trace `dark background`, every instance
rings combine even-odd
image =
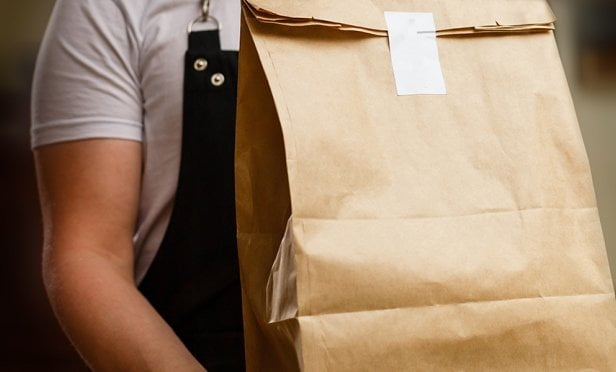
[[[32,70],[37,48],[53,4],[53,0],[0,0],[0,170],[2,190],[0,194],[0,254],[2,258],[0,262],[0,371],[82,371],[86,369],[55,322],[43,290],[40,271],[41,228],[32,157],[29,148],[29,99]],[[616,160],[616,14],[616,2],[608,0],[553,0],[552,5],[559,19],[557,37],[574,98],[591,163],[612,269],[616,274],[616,176],[614,172]]]

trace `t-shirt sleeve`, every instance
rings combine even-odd
[[[38,56],[33,82],[31,144],[33,148],[54,143],[93,138],[114,138],[141,141],[143,131],[142,116],[143,108],[139,76],[139,60],[140,40],[137,23],[112,0],[57,0]]]

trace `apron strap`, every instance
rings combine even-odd
[[[182,143],[181,158],[177,189],[170,221],[160,247],[139,288],[152,305],[167,322],[194,356],[211,372],[245,372],[241,292],[236,237],[234,182],[234,156],[238,53],[220,50],[219,30],[190,32],[188,36],[189,47],[185,56]]]

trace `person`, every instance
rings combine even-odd
[[[44,225],[43,273],[48,295],[59,321],[84,360],[93,370],[184,371],[244,371],[241,301],[236,245],[233,169],[234,120],[239,36],[240,0],[129,0],[57,0],[39,53],[33,85],[32,145],[36,163]]]

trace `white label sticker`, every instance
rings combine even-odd
[[[440,62],[437,43],[435,22],[432,13],[384,12],[387,24],[391,57],[398,95],[418,95],[422,94],[443,95],[447,93]]]

